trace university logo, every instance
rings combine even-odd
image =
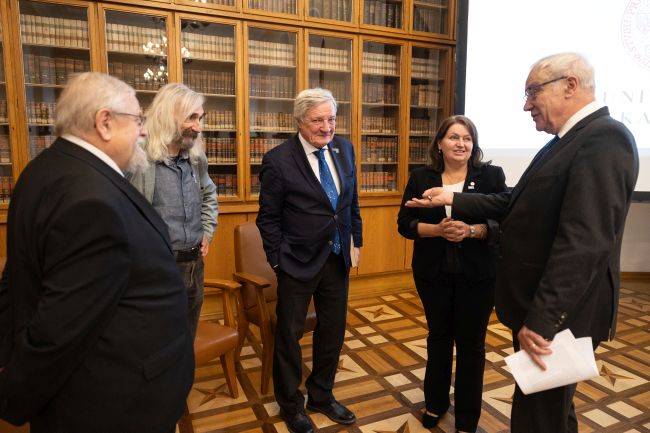
[[[623,46],[628,54],[638,63],[645,68],[650,70],[650,0],[630,0],[623,13],[621,29],[622,39]]]

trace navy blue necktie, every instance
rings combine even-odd
[[[323,188],[330,201],[334,211],[336,211],[338,199],[338,194],[335,183],[328,165],[325,158],[325,149],[322,148],[314,152],[318,157],[320,177],[320,181]],[[341,249],[340,236],[337,228],[332,246],[332,250],[335,254],[339,254]]]

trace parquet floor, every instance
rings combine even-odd
[[[308,413],[320,432],[413,433],[425,431],[418,421],[424,404],[421,384],[424,374],[427,331],[423,311],[415,290],[405,290],[395,295],[368,298],[349,302],[348,327],[336,380],[335,396],[355,412],[359,421],[354,425],[345,427],[334,424],[320,414]],[[596,354],[600,377],[578,385],[575,399],[581,432],[641,433],[650,431],[650,280],[624,283],[621,292],[617,339],[600,346]],[[239,378],[240,395],[238,399],[229,398],[218,362],[197,371],[197,378],[188,400],[196,432],[287,433],[285,425],[278,416],[278,409],[272,394],[260,395],[260,361],[250,345],[244,348]],[[512,352],[510,332],[493,315],[489,323],[482,414],[478,431],[482,433],[499,433],[509,431],[509,416],[514,385],[503,358]],[[311,366],[311,340],[308,334],[302,341],[305,378]],[[454,432],[453,406],[433,432]]]

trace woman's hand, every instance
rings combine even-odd
[[[466,223],[446,217],[440,222],[442,237],[451,242],[460,242],[465,238],[469,236],[469,227]]]

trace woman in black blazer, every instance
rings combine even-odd
[[[404,193],[398,219],[398,230],[401,235],[414,241],[412,267],[415,284],[424,307],[429,331],[427,342],[427,364],[424,382],[425,410],[422,419],[423,427],[430,428],[436,426],[440,418],[450,407],[450,392],[454,342],[456,346],[455,425],[459,432],[475,432],[481,411],[483,373],[485,360],[485,340],[487,324],[493,307],[495,271],[495,254],[498,225],[496,221],[460,221],[452,219],[448,208],[409,208],[403,204],[408,200],[421,196],[426,189],[441,186],[457,192],[499,193],[506,189],[505,176],[501,168],[482,162],[483,153],[479,147],[476,126],[465,116],[452,116],[442,122],[430,148],[431,165],[413,170]]]

